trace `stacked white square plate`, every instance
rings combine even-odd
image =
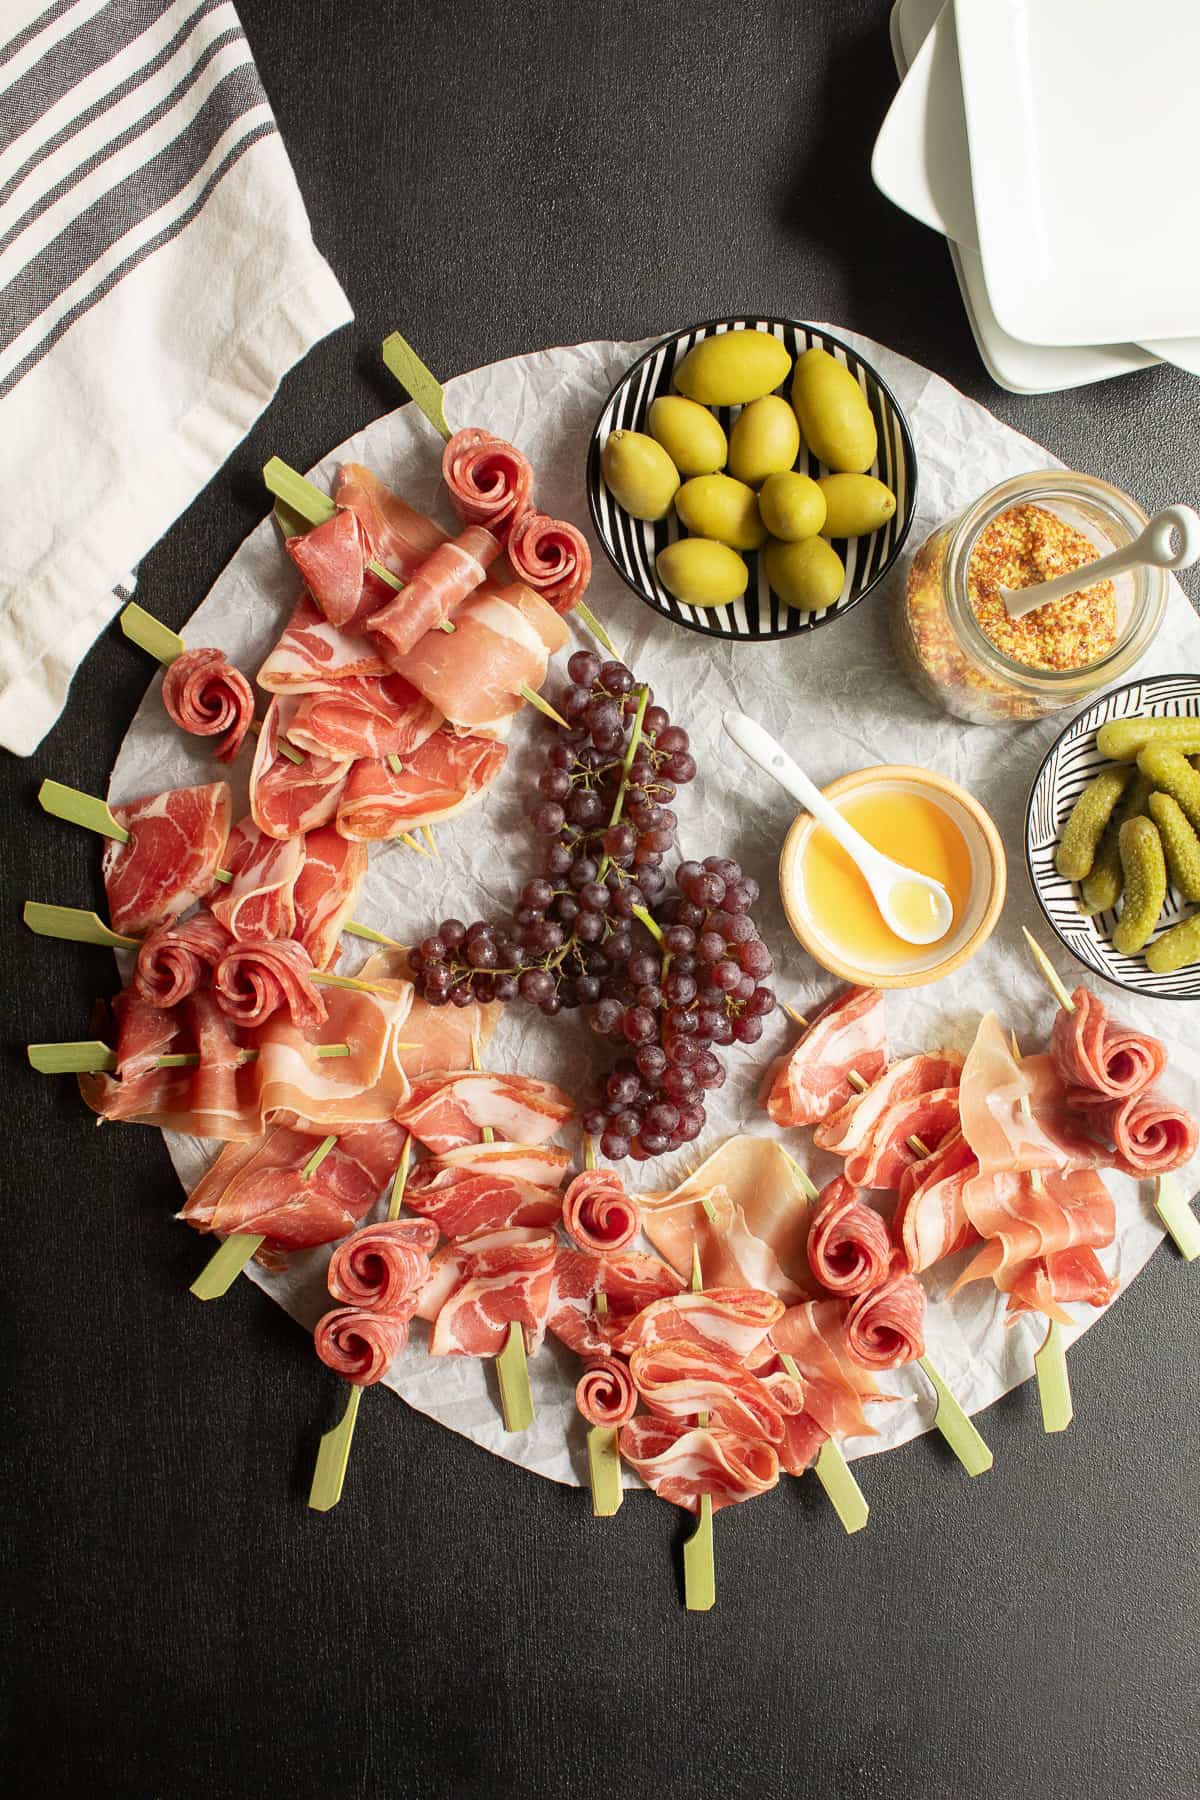
[[[876,141],[871,173],[893,202],[946,236],[974,335],[986,367],[999,384],[1016,392],[1050,392],[1103,379],[1166,360],[1200,375],[1200,235],[1196,228],[1195,86],[1200,67],[1200,0],[905,0],[896,0],[891,17],[892,45],[902,85]]]

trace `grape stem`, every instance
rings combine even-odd
[[[638,690],[638,704],[629,740],[622,763],[620,781],[609,824],[609,829],[615,826],[620,820],[629,783],[629,774],[638,748],[642,741],[643,723],[649,700],[650,690],[648,684],[642,684]],[[603,855],[597,877],[602,882],[613,860],[606,849]]]

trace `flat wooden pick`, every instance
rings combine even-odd
[[[1075,1003],[1041,945],[1037,942],[1026,928],[1022,927],[1022,932],[1033,961],[1049,987],[1060,1007],[1070,1013],[1075,1012]]]
[[[116,1053],[107,1045],[97,1039],[68,1042],[31,1043],[27,1047],[27,1057],[30,1064],[36,1071],[46,1074],[58,1074],[109,1071],[116,1069]]]
[[[1192,1211],[1187,1197],[1175,1179],[1170,1176],[1158,1176],[1156,1183],[1155,1207],[1165,1227],[1183,1258],[1189,1262],[1200,1256],[1200,1225]]]
[[[125,636],[161,663],[168,666],[186,651],[184,639],[134,602],[129,602],[121,612],[119,622]]]
[[[25,901],[23,909],[23,920],[27,927],[37,934],[50,938],[117,948],[138,949],[141,939],[116,933],[100,919],[97,912],[30,901]]]
[[[961,1406],[928,1356],[923,1354],[917,1362],[934,1388],[937,1398],[934,1424],[969,1476],[974,1477],[991,1469],[993,1465],[993,1455],[982,1436]]]
[[[200,1300],[209,1301],[223,1296],[264,1241],[264,1234],[234,1234],[226,1239],[191,1285],[190,1292]]]
[[[310,1509],[325,1513],[340,1501],[359,1406],[363,1390],[361,1386],[353,1385],[350,1390],[344,1415],[339,1424],[323,1434],[320,1443],[308,1503]]]
[[[847,1534],[854,1534],[866,1526],[869,1515],[869,1506],[840,1448],[834,1439],[829,1438],[822,1446],[815,1463],[815,1472]]]
[[[383,340],[382,355],[385,365],[405,389],[429,421],[445,440],[452,435],[444,412],[444,392],[440,383],[400,332],[393,332]]]
[[[623,1492],[617,1428],[604,1426],[594,1426],[589,1429],[587,1443],[593,1515],[597,1517],[611,1517],[617,1512],[623,1502]]]
[[[496,1363],[505,1428],[509,1432],[525,1431],[533,1423],[534,1409],[530,1385],[523,1327],[516,1320],[510,1323],[506,1345],[496,1358]]]
[[[130,833],[118,823],[106,803],[95,797],[50,779],[45,779],[38,790],[38,802],[48,814],[123,843],[129,841]]]
[[[386,1217],[389,1222],[393,1222],[398,1218],[406,1188],[411,1158],[412,1136],[408,1135],[393,1180]]]
[[[575,610],[580,621],[613,659],[617,659],[617,651],[607,631],[582,599],[576,602]]]
[[[1057,1320],[1051,1320],[1042,1346],[1035,1354],[1034,1358],[1042,1412],[1043,1428],[1046,1433],[1058,1433],[1069,1427],[1074,1416],[1063,1328]]]
[[[685,1605],[687,1611],[709,1611],[714,1606],[716,1597],[712,1501],[711,1495],[703,1494],[700,1500],[699,1522],[696,1530],[683,1546]]]
[[[355,921],[349,921],[343,927],[344,931],[359,938],[385,946],[400,949],[407,948],[397,940],[370,927]]]
[[[553,706],[527,684],[523,682],[517,691],[531,705],[549,719],[564,729],[569,729],[567,722],[556,710]]]

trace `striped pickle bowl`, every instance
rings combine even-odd
[[[1063,945],[1083,965],[1117,987],[1157,999],[1200,1001],[1200,963],[1157,976],[1146,965],[1143,954],[1123,955],[1110,942],[1120,911],[1089,916],[1079,912],[1080,886],[1060,876],[1055,866],[1055,852],[1065,824],[1084,786],[1108,764],[1096,746],[1096,732],[1109,721],[1150,715],[1200,717],[1200,673],[1151,676],[1110,690],[1074,718],[1050,747],[1033,782],[1025,819],[1026,864],[1035,896],[1048,924]],[[1170,887],[1158,932],[1178,923],[1194,910]]]
[[[630,367],[606,399],[592,434],[587,465],[588,501],[595,530],[617,573],[646,604],[677,625],[717,639],[756,642],[796,637],[842,618],[875,588],[896,561],[911,525],[916,500],[917,464],[911,433],[897,401],[878,373],[850,346],[826,329],[787,319],[742,316],[704,322],[663,338]],[[879,434],[878,454],[869,471],[894,491],[897,501],[896,514],[878,531],[856,539],[833,541],[847,571],[843,590],[829,607],[809,612],[788,607],[769,587],[762,552],[742,552],[751,573],[746,593],[735,602],[712,608],[693,607],[674,598],[657,577],[655,559],[660,551],[686,533],[673,511],[662,521],[638,521],[624,511],[606,488],[601,467],[601,451],[612,430],[645,431],[650,404],[659,396],[671,392],[675,369],[684,356],[702,339],[741,329],[768,331],[784,343],[794,360],[813,345],[827,350],[851,371],[865,395]],[[795,468],[816,478],[831,472],[802,445]],[[712,408],[727,435],[740,407]],[[791,378],[779,391],[786,397]]]

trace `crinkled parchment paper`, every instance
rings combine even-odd
[[[684,854],[733,854],[762,885],[759,923],[777,961],[776,991],[805,1010],[838,985],[799,951],[784,922],[775,879],[777,852],[793,811],[783,793],[738,756],[720,730],[723,707],[745,709],[780,737],[820,785],[848,770],[893,760],[927,766],[969,787],[996,818],[1008,852],[1011,889],[1002,921],[988,945],[964,970],[936,986],[887,997],[894,1052],[969,1046],[982,1009],[993,1006],[1026,1046],[1045,1045],[1054,1005],[1023,951],[1020,926],[1040,927],[1023,862],[1023,806],[1039,759],[1058,728],[1054,721],[1005,729],[966,725],[933,712],[895,668],[886,624],[909,560],[844,620],[790,642],[731,646],[672,627],[629,593],[596,545],[591,602],[626,659],[691,735],[701,775],[678,799]],[[539,855],[524,814],[545,733],[528,708],[514,730],[507,769],[481,806],[436,830],[442,860],[427,861],[398,844],[375,848],[356,915],[408,943],[444,916],[487,917],[508,910]],[[601,342],[540,352],[474,371],[447,384],[446,413],[452,425],[480,425],[518,443],[535,464],[538,507],[586,526],[585,463],[590,429],[612,385],[645,344]],[[510,1437],[501,1428],[491,1367],[473,1359],[432,1360],[420,1325],[386,1380],[407,1402],[496,1454],[568,1485],[585,1481],[584,1428],[572,1405],[578,1362],[551,1341],[530,1364],[538,1418],[528,1433]],[[1056,460],[927,370],[867,339],[843,333],[884,376],[907,414],[920,458],[920,491],[909,556],[930,530],[1001,479]],[[960,1257],[929,1277],[928,1349],[968,1411],[977,1411],[1030,1377],[1043,1326],[1029,1317],[1006,1329],[1002,1298],[983,1282],[946,1301]],[[295,598],[297,579],[269,519],[248,536],[185,630],[190,645],[217,644],[252,675],[276,638]],[[313,479],[328,487],[341,461],[360,459],[422,509],[453,523],[440,490],[440,439],[412,404],[370,424],[318,464]],[[763,1067],[795,1034],[778,1012],[758,1045],[728,1054],[726,1086],[711,1096],[705,1135],[677,1157],[623,1170],[633,1186],[667,1187],[732,1132],[776,1133],[754,1102]],[[186,738],[165,719],[156,676],[128,732],[113,772],[110,799],[213,778],[203,740]],[[549,1022],[519,1005],[507,1009],[487,1061],[563,1082],[583,1102],[591,1088],[595,1042],[577,1013]],[[1171,1054],[1169,1089],[1200,1111],[1200,1056],[1188,1007],[1106,993],[1124,1019],[1165,1039]],[[1119,1232],[1108,1262],[1127,1286],[1162,1240],[1147,1188],[1114,1176]],[[850,1456],[892,1449],[931,1427],[934,1399],[919,1371],[898,1371],[884,1381],[909,1404],[875,1408],[879,1435],[849,1443]],[[285,1273],[250,1275],[307,1330],[325,1308],[325,1250],[297,1257]],[[1200,625],[1179,588],[1145,672],[1200,665]],[[168,1148],[183,1184],[192,1186],[214,1146],[167,1133]],[[785,1137],[821,1184],[835,1165],[794,1131]],[[345,971],[362,959],[356,941],[346,939]],[[1099,1315],[1080,1307],[1081,1330]]]

